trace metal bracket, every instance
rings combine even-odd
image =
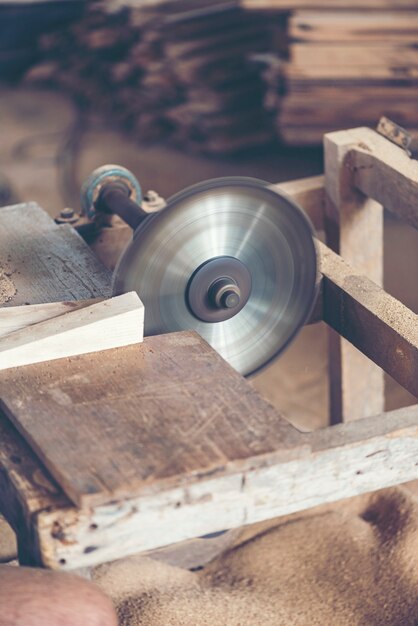
[[[409,148],[410,148],[412,141],[412,137],[405,129],[383,115],[379,121],[376,130],[380,134],[393,143],[405,150],[409,157],[412,157],[412,154]]]

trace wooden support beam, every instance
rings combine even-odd
[[[323,320],[389,374],[418,399],[418,316],[374,283],[367,277],[356,272],[340,257],[318,241],[321,257],[321,271],[323,275]]]
[[[326,211],[326,225],[327,243],[348,262],[359,269],[378,285],[383,283],[383,208],[373,200],[368,198],[354,188],[350,151],[364,140],[364,129],[363,128],[332,133],[324,136],[325,163]],[[332,333],[329,338],[330,408],[333,422],[341,422],[381,413],[384,408],[384,382],[383,371],[365,357],[341,337]]]
[[[84,307],[79,301],[75,307],[70,303],[35,305],[32,317],[32,306],[7,308],[0,311],[0,370],[49,361],[56,359],[101,351],[142,342],[144,325],[144,307],[135,291],[118,296],[93,303],[88,300]],[[7,334],[11,324],[8,318],[13,318],[15,324],[26,322],[27,325]],[[37,321],[41,315],[45,315],[43,321]],[[63,312],[57,313],[61,308],[67,309]],[[51,317],[46,317],[49,313]]]
[[[362,139],[351,148],[347,165],[352,172],[352,182],[362,193],[382,204],[389,210],[412,226],[418,229],[418,161],[412,158],[401,148],[392,143],[373,130],[365,128],[359,129]]]
[[[51,474],[74,503],[83,507],[132,497],[145,491],[162,491],[166,484],[188,483],[194,476],[215,473],[222,475],[231,473],[251,459],[254,467],[272,452],[276,457],[297,458],[304,449],[299,433],[196,333],[182,332],[147,338],[142,344],[94,354],[8,370],[0,374],[0,406],[36,452]]]
[[[325,193],[324,186],[325,182],[323,176],[316,176],[292,181],[288,181],[271,185],[272,189],[287,194],[291,199],[302,207],[312,222],[316,230],[323,230],[324,226],[325,198]]]

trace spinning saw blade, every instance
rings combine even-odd
[[[253,374],[281,353],[307,320],[314,304],[317,266],[312,226],[303,211],[287,197],[269,188],[265,182],[247,178],[222,178],[197,184],[173,196],[161,212],[146,217],[135,231],[133,238],[122,255],[114,274],[113,290],[115,294],[133,290],[138,292],[145,306],[145,335],[152,335],[194,329],[237,370],[244,375]]]

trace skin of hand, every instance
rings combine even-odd
[[[75,575],[32,568],[0,565],[0,626],[117,626],[117,618],[111,600],[100,591],[95,585]]]

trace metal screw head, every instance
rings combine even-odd
[[[74,217],[74,210],[71,208],[67,207],[63,209],[62,209],[60,213],[60,217],[61,217],[64,219],[72,219],[70,218]]]
[[[73,209],[69,207],[66,207],[60,211],[59,215],[55,218],[55,222],[59,224],[73,224],[78,221],[79,217],[79,216]]]

